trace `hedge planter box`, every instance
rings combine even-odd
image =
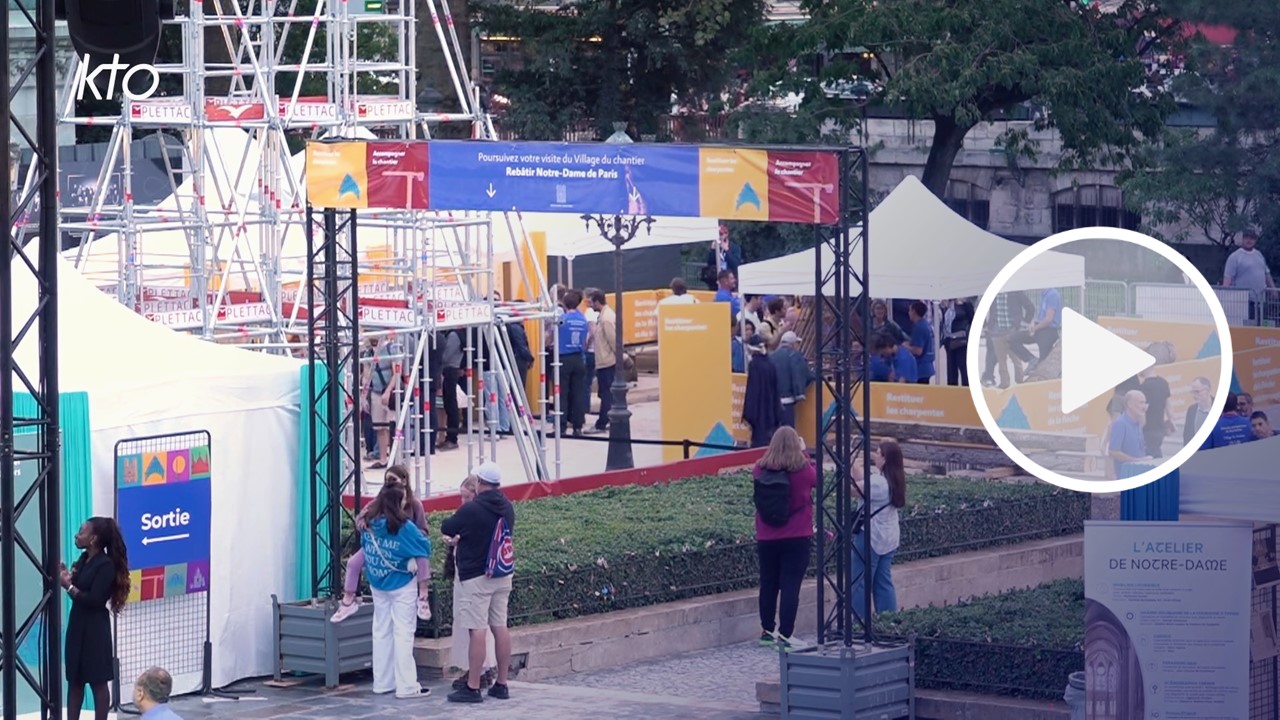
[[[366,598],[357,612],[340,623],[333,623],[329,621],[336,608],[336,600],[316,599],[282,604],[272,595],[275,669],[274,677],[278,682],[285,673],[323,674],[326,688],[337,687],[341,674],[372,668],[372,630],[373,604]]]
[[[913,652],[909,644],[885,647],[856,644],[850,647],[839,643],[780,654],[780,713],[782,720],[830,719],[835,720],[889,720],[915,717],[914,699]]]

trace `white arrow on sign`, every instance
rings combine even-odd
[[[491,182],[487,187],[486,193],[489,198],[493,198],[496,194],[496,190]]]
[[[190,533],[186,533],[182,534],[178,534],[153,538],[144,536],[142,540],[144,546],[155,543],[186,539],[190,537]]]

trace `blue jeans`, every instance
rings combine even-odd
[[[506,381],[493,371],[485,371],[482,376],[485,387],[485,394],[486,412],[489,419],[496,419],[496,430],[502,433],[511,432],[511,420],[505,397],[508,390]],[[491,393],[496,393],[497,400],[493,403]]]
[[[891,568],[894,552],[879,556],[872,549],[869,573],[871,577],[873,606],[876,613],[895,612],[897,608],[896,594],[891,575]],[[851,599],[854,615],[859,618],[866,617],[865,596],[865,580],[868,573],[863,558],[865,535],[861,533],[854,537],[854,547],[852,553],[851,572],[853,577]]]

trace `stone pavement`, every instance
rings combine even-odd
[[[205,700],[197,696],[177,698],[170,705],[185,720],[406,720],[410,719],[453,720],[519,717],[523,720],[570,720],[588,717],[606,717],[616,720],[636,720],[694,718],[700,720],[764,720],[769,717],[756,712],[753,697],[751,702],[727,703],[703,699],[663,696],[624,691],[511,682],[511,700],[501,701],[488,698],[480,705],[451,704],[444,699],[449,689],[443,682],[431,683],[433,693],[427,698],[405,700],[372,694],[367,674],[356,686],[329,691],[310,685],[287,689],[270,688],[253,681],[237,684],[237,690],[255,689],[240,700]]]
[[[756,704],[756,682],[765,678],[779,676],[779,656],[775,651],[761,647],[754,641],[745,643],[680,654],[661,659],[631,664],[625,667],[593,672],[579,673],[543,681],[548,684],[603,689],[722,702],[748,708]]]

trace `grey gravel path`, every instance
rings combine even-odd
[[[460,705],[447,703],[444,697],[449,690],[443,682],[432,683],[432,696],[410,700],[398,700],[393,697],[373,695],[366,678],[355,685],[331,691],[312,685],[287,689],[270,688],[256,682],[240,683],[237,688],[255,690],[238,701],[206,701],[199,697],[180,697],[171,702],[172,709],[185,720],[456,720],[511,718],[523,720],[575,720],[579,718],[606,718],[618,720],[768,720],[752,708],[700,698],[656,696],[652,694],[590,688],[511,682],[511,699],[504,701],[489,699],[479,705]]]
[[[548,684],[617,690],[627,692],[705,699],[732,703],[747,708],[756,706],[755,683],[769,676],[778,676],[779,658],[777,652],[761,647],[754,642],[676,655],[662,659],[633,664],[623,668],[581,673],[543,681]]]

